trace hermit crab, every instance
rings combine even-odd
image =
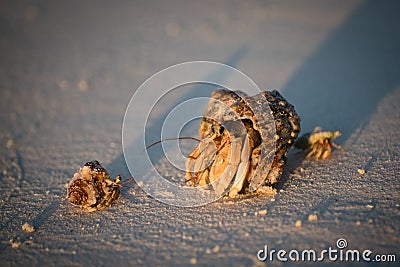
[[[94,160],[86,163],[77,173],[75,173],[69,184],[67,192],[67,200],[73,204],[91,212],[104,209],[109,206],[119,197],[121,184],[121,178],[119,174],[113,182],[110,177],[105,168],[102,167],[98,161]]]
[[[332,142],[335,139],[342,135],[339,131],[331,132],[327,131],[323,131],[321,127],[316,127],[312,133],[308,133],[303,135],[294,143],[294,147],[300,149],[305,150],[310,149],[310,150],[306,157],[313,157],[316,159],[324,159],[328,158],[331,154],[332,147],[340,149],[342,148],[340,146]]]
[[[262,92],[254,96],[250,96],[240,91],[232,91],[224,89],[213,91],[206,110],[199,127],[200,141],[187,158],[186,167],[186,180],[189,185],[196,186],[207,186],[215,190],[217,194],[227,194],[231,197],[249,190],[253,191],[260,185],[271,185],[276,183],[282,175],[284,166],[287,160],[287,153],[300,131],[300,119],[293,106],[289,103],[275,90]]]

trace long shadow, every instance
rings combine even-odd
[[[400,83],[400,1],[375,1],[369,0],[360,5],[348,20],[325,41],[316,52],[309,57],[306,61],[290,79],[285,86],[285,95],[294,104],[302,119],[302,130],[309,131],[318,125],[329,130],[340,130],[343,134],[338,142],[345,142],[356,128],[366,121],[375,110],[379,101]]]
[[[363,127],[374,112],[379,102],[400,84],[400,1],[375,1],[369,0],[360,5],[348,20],[333,33],[320,47],[315,53],[310,56],[285,85],[286,90],[284,94],[295,106],[301,118],[302,133],[312,131],[317,125],[329,131],[340,130],[342,134],[337,143],[344,143],[358,127]],[[304,154],[290,153],[287,167],[281,182],[278,186],[279,189],[288,178],[288,170],[292,170],[298,167],[304,159]]]

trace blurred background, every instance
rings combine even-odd
[[[358,158],[362,165],[372,169],[376,160],[386,158],[377,180],[369,179],[368,189],[362,188],[361,200],[383,181],[388,181],[393,191],[386,194],[384,218],[361,230],[350,230],[355,222],[371,217],[357,217],[357,206],[348,199],[341,207],[353,207],[345,217],[342,231],[335,223],[338,214],[325,215],[326,225],[308,229],[307,246],[323,247],[341,232],[347,232],[353,242],[364,241],[384,250],[392,249],[399,245],[399,209],[394,207],[399,195],[399,183],[394,180],[399,169],[398,139],[399,113],[398,109],[400,72],[400,5],[398,1],[329,1],[102,1],[0,1],[0,132],[1,226],[0,261],[6,264],[54,264],[64,260],[68,265],[120,263],[142,264],[146,262],[178,262],[212,264],[239,263],[245,265],[257,264],[255,253],[268,239],[277,244],[300,244],[304,237],[283,226],[295,218],[303,218],[311,207],[322,213],[328,204],[318,204],[330,191],[326,189],[317,197],[320,184],[314,188],[315,198],[308,199],[304,190],[295,195],[307,204],[286,207],[287,201],[273,203],[275,211],[267,221],[259,222],[240,215],[265,207],[265,201],[246,202],[238,212],[225,214],[227,207],[214,206],[200,210],[181,210],[163,205],[140,194],[141,198],[130,196],[120,211],[105,211],[106,216],[75,213],[60,199],[65,195],[64,185],[84,162],[95,159],[105,164],[110,173],[129,176],[122,153],[121,132],[124,113],[131,97],[140,84],[153,74],[174,64],[196,60],[206,60],[224,63],[243,71],[264,90],[276,88],[295,106],[302,119],[302,129],[309,132],[316,126],[343,132],[338,144],[377,148],[373,153],[351,150],[350,159]],[[190,217],[193,212],[210,219],[210,228],[217,232],[220,240],[230,240],[234,245],[227,249],[218,242],[224,256],[201,257],[208,247],[216,247],[216,240],[207,240],[207,226],[197,225],[198,217]],[[239,225],[248,224],[250,238],[241,242],[241,230],[232,225],[227,228],[221,227],[222,214]],[[346,165],[333,174],[319,173],[314,178],[325,177],[335,187],[337,178],[352,166]],[[34,239],[20,232],[22,221],[31,221],[38,230]],[[264,234],[262,224],[280,225],[274,233]],[[370,237],[371,229],[387,224],[389,228]],[[182,225],[196,241],[184,239],[179,229]],[[104,255],[115,249],[120,252],[113,262]],[[167,245],[177,232],[180,237],[176,247]],[[10,239],[22,243],[20,250],[11,249]],[[98,223],[105,229],[95,233],[77,229],[94,229]],[[158,221],[157,226],[145,228],[143,222]],[[108,242],[102,236],[127,236]],[[371,121],[383,122],[377,128],[367,128]],[[154,250],[161,246],[161,258],[154,257]],[[146,236],[149,231],[159,233],[158,238]],[[391,167],[389,174],[383,176],[386,165]],[[373,131],[364,142],[363,133]],[[350,185],[348,195],[357,195]],[[173,217],[177,224],[165,225]],[[51,251],[46,259],[39,254]],[[376,194],[375,202],[379,200],[382,195]],[[128,235],[133,227],[137,233]],[[117,225],[126,222],[126,228]],[[175,258],[180,252],[183,258]]]

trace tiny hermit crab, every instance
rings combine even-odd
[[[306,157],[313,157],[316,159],[324,159],[328,158],[331,154],[332,146],[339,149],[343,148],[332,142],[332,141],[342,135],[339,131],[331,132],[327,131],[323,131],[321,127],[316,127],[312,133],[307,133],[298,138],[294,144],[294,147],[300,149],[305,150],[310,149],[310,150]]]
[[[219,196],[225,193],[229,196],[235,196],[239,193],[243,193],[247,191],[254,191],[259,185],[271,185],[276,183],[282,175],[284,166],[287,160],[287,153],[300,131],[300,119],[293,106],[284,99],[276,90],[263,92],[251,97],[240,91],[233,91],[221,89],[213,92],[199,127],[200,142],[188,156],[186,164],[186,180],[189,185],[207,187],[214,190]]]
[[[109,206],[119,197],[121,184],[121,178],[118,174],[114,182],[110,179],[110,175],[107,173],[106,169],[102,167],[98,161],[94,160],[86,163],[73,177],[69,184],[67,192],[67,200],[73,204],[91,212],[104,209]]]

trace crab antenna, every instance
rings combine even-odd
[[[194,140],[200,142],[202,141],[198,139],[193,137],[179,137],[177,138],[168,138],[157,141],[146,147],[145,150],[147,150],[155,145],[162,143],[166,141],[179,140]]]

